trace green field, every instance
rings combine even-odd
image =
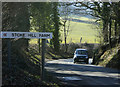
[[[70,21],[70,31],[67,38],[67,43],[72,43],[70,42],[79,43],[80,41],[81,36],[82,38],[82,43],[86,43],[84,42],[91,43],[98,43],[97,36],[96,38],[97,32],[97,30],[96,30],[94,25],[93,24],[89,24],[85,23],[77,22]],[[61,39],[63,40],[62,43],[64,43],[64,39],[63,32],[61,32]],[[84,20],[89,20],[87,18],[83,18],[85,19],[81,19],[83,20],[86,19]],[[63,29],[63,27],[60,28]]]
[[[97,32],[96,28],[95,30],[95,25],[86,23],[78,22],[70,21],[70,29],[69,33],[67,37],[67,43],[72,43],[70,42],[79,43],[80,41],[81,36],[82,38],[82,43],[86,43],[84,42],[91,43],[99,43],[98,40],[97,36],[96,38]],[[90,19],[85,17],[72,17],[72,18],[81,20],[86,21],[96,21],[94,19]],[[37,39],[31,39],[30,42],[32,44],[37,44]],[[64,38],[63,31],[61,31],[61,38],[63,45],[64,43]],[[60,30],[63,30],[63,27],[61,27]]]
[[[97,21],[95,19],[91,19],[86,17],[83,17],[72,15],[68,17],[70,18],[77,19],[87,21],[93,21],[91,22]]]

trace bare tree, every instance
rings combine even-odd
[[[65,52],[67,52],[67,47],[68,49],[67,44],[67,37],[69,33],[70,29],[69,26],[70,28],[70,16],[69,18],[70,11],[69,7],[66,3],[62,3],[63,8],[62,9],[62,18],[61,19],[63,27],[64,38],[65,44]]]

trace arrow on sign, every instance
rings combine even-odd
[[[4,33],[3,36],[7,36],[7,33]]]

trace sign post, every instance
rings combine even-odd
[[[10,72],[11,70],[11,42],[12,41],[8,40],[8,47],[7,45],[8,49],[8,65]]]
[[[31,38],[32,39],[33,38],[42,39],[42,64],[41,73],[42,77],[41,80],[44,80],[44,67],[45,61],[44,63],[45,58],[44,54],[45,56],[45,49],[46,39],[52,39],[52,33],[50,32],[9,32],[5,31],[0,33],[0,38]],[[9,39],[8,42],[8,65],[10,70],[11,66],[11,57],[10,59],[11,55],[11,44]]]
[[[41,78],[42,82],[44,79],[44,71],[45,59],[45,52],[46,40],[44,39],[42,39],[42,62],[41,75],[42,77]]]

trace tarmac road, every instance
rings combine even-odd
[[[73,64],[73,60],[71,59],[61,59],[57,60],[49,61],[45,64],[45,68],[50,72],[55,74],[53,75],[55,76],[59,79],[60,79],[62,84],[67,85],[76,86],[80,86],[78,87],[83,86],[81,87],[87,86],[91,87],[96,86],[94,87],[98,86],[100,87],[104,86],[107,87],[105,86],[112,87],[120,87],[120,71],[114,69],[106,68],[99,66],[97,66],[89,64],[83,64],[85,63],[79,64]]]

